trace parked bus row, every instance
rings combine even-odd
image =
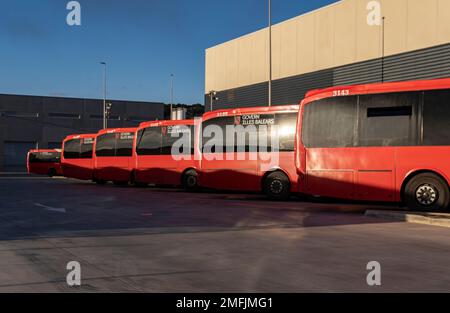
[[[233,191],[261,191],[273,199],[285,199],[292,193],[344,199],[370,201],[403,202],[411,209],[440,210],[448,208],[450,199],[449,184],[450,180],[450,79],[430,80],[338,87],[308,92],[300,105],[246,108],[206,112],[198,125],[193,120],[144,122],[137,128],[103,130],[96,134],[71,135],[64,140],[61,159],[63,176],[91,180],[101,184],[112,181],[116,184],[157,185],[176,185],[192,191],[200,187]],[[188,157],[182,160],[173,158],[173,148],[180,134],[188,134],[191,145],[180,154]],[[244,133],[228,131],[244,128]]]

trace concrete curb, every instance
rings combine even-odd
[[[365,213],[366,216],[371,217],[382,218],[412,223],[423,224],[450,228],[450,214],[442,213],[428,213],[401,211],[394,211],[372,210],[367,210]]]

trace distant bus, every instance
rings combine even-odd
[[[93,180],[99,184],[103,184],[109,181],[119,185],[122,184],[127,184],[130,180],[130,176],[132,172],[134,164],[133,159],[133,144],[136,132],[136,128],[118,128],[116,129],[108,129],[100,130],[96,137],[94,145],[94,165]]]
[[[135,164],[133,174],[133,182],[140,185],[144,184],[165,185],[181,186],[187,190],[194,190],[197,186],[197,167],[194,155],[194,141],[195,136],[194,129],[194,120],[166,120],[141,123],[137,131],[135,142]],[[184,155],[185,160],[176,160],[172,154],[172,146],[183,134],[188,137],[189,143],[189,147],[180,152],[180,155]]]
[[[294,160],[294,141],[296,130],[296,123],[299,107],[298,105],[287,105],[285,106],[259,107],[221,110],[208,112],[203,115],[201,135],[201,143],[199,147],[201,154],[199,181],[199,186],[220,190],[262,192],[272,199],[277,200],[287,199],[291,193],[297,191],[297,175]],[[258,127],[255,134],[259,139],[256,147],[249,147],[250,132],[245,135],[245,142],[238,143],[238,137],[242,139],[242,135],[237,136],[232,148],[227,146],[226,137],[227,127],[249,126],[253,125]],[[223,147],[214,147],[211,151],[205,148],[211,138],[207,134],[210,126],[214,129],[218,127],[223,136]],[[264,159],[259,152],[255,158],[250,156],[251,150],[261,152],[268,152]],[[244,158],[238,156],[237,151],[245,151]],[[269,147],[263,149],[263,144]]]
[[[36,174],[41,175],[48,175],[49,177],[58,176],[62,176],[61,161],[61,151],[54,149],[37,149],[33,150],[30,150],[27,155],[27,167],[28,173]]]
[[[299,177],[299,191],[308,194],[329,197],[358,200],[396,202],[404,202],[410,209],[441,210],[449,207],[450,154],[450,79],[428,80],[340,87],[309,92],[301,104],[297,128],[296,149],[296,166]]]
[[[80,135],[71,135],[65,138],[63,142],[61,161],[63,173],[64,177],[74,178],[82,180],[93,180],[93,146],[96,134],[82,134]]]

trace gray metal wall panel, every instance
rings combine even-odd
[[[14,149],[14,145],[8,145],[8,157],[5,162],[5,155],[4,142],[13,142],[17,143],[30,142],[38,142],[40,148],[47,148],[49,143],[55,144],[70,134],[78,133],[97,132],[102,126],[102,120],[90,118],[92,114],[102,114],[102,100],[94,99],[79,99],[51,97],[12,95],[0,95],[0,171],[4,169],[4,165],[15,165],[9,163],[16,158],[23,161],[22,150]],[[118,115],[122,119],[109,121],[109,127],[126,127],[137,126],[139,122],[129,121],[129,117],[138,117],[144,120],[164,119],[164,103],[157,103],[107,100],[113,104],[112,115]],[[65,118],[62,114],[78,114],[82,118]],[[58,117],[49,116],[49,113],[57,114]],[[26,170],[22,165],[20,170]]]
[[[333,86],[363,84],[381,82],[383,77],[385,82],[401,81],[450,77],[450,44],[446,44],[387,57],[383,61],[381,58],[301,75],[281,79],[273,81],[272,89],[273,101],[274,105],[298,104],[309,90],[324,88]],[[219,100],[214,101],[214,109],[219,109],[240,107],[261,106],[267,105],[268,82],[218,92]],[[206,111],[210,110],[210,96],[205,95]]]

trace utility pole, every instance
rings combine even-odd
[[[106,80],[106,73],[107,67],[106,62],[100,62],[101,66],[102,64],[104,68],[103,75],[103,129],[106,129],[107,127],[107,117],[106,96],[107,91]]]
[[[271,0],[268,0],[268,8],[269,30],[269,73],[268,94],[268,106],[270,107],[272,104],[272,13]]]
[[[381,70],[381,82],[384,83],[385,62],[385,16],[383,16],[382,19],[381,32],[382,32],[381,36],[382,44],[382,49]]]
[[[173,105],[174,99],[173,95],[174,83],[174,74],[171,74],[171,78],[170,91],[170,119],[172,119],[173,109]]]

